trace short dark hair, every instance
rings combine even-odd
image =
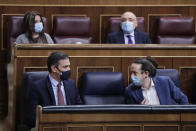
[[[60,60],[69,59],[69,56],[66,54],[62,52],[55,52],[51,53],[48,57],[47,62],[48,70],[49,72],[53,71],[51,70],[51,66],[54,65],[57,67],[58,67],[59,63]]]
[[[141,70],[144,71],[148,71],[149,72],[149,76],[152,77],[154,77],[156,74],[156,69],[152,63],[148,60],[145,58],[136,58],[133,63],[137,64],[141,64]]]

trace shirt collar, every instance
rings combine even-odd
[[[57,81],[49,74],[49,78],[50,80],[52,85],[56,87],[57,87],[57,86],[59,82]],[[61,83],[62,85],[62,82]]]
[[[134,31],[132,32],[128,34],[129,33],[124,33],[124,36],[131,35],[133,38],[134,36]]]
[[[154,83],[151,77],[151,84],[149,89],[152,88],[154,88]],[[148,89],[141,87],[142,90],[148,90]]]

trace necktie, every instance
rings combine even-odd
[[[127,35],[128,40],[128,44],[133,44],[132,40],[131,39],[132,36],[131,35]]]
[[[63,94],[61,88],[61,83],[58,83],[57,88],[58,86],[58,105],[65,105]]]

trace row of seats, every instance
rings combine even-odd
[[[49,33],[49,29],[48,27],[47,20],[44,16],[43,19],[45,26],[45,32],[51,34],[52,38],[54,41],[54,43],[63,44],[77,43],[80,44],[85,43],[83,44],[91,43],[92,39],[90,25],[90,19],[89,17],[69,16],[54,16],[53,19],[53,26],[52,33]],[[194,44],[196,39],[195,36],[195,22],[193,17],[163,17],[159,19],[159,21],[157,35],[157,42],[155,43],[166,44]],[[10,62],[11,58],[11,45],[16,39],[23,31],[23,27],[22,23],[23,19],[23,16],[9,16],[8,21],[6,25],[7,32],[6,33],[6,38],[4,38],[4,44],[6,45],[7,49],[7,61]],[[108,22],[107,33],[107,34],[112,32],[117,31],[120,29],[120,17],[111,17]],[[138,25],[137,29],[145,32],[145,22],[144,17],[137,17]]]
[[[122,106],[126,107],[124,108],[123,109],[131,111],[134,108],[130,108],[132,107],[125,109],[129,106],[125,104],[125,101],[124,94],[125,88],[123,74],[120,72],[87,72],[82,75],[80,84],[79,89],[80,95],[85,105],[97,105],[94,109],[98,109],[103,111],[105,106],[103,105],[111,105],[111,106],[115,111],[115,106],[117,106],[122,109],[122,108]],[[42,78],[47,77],[48,73],[47,71],[42,71],[38,72],[26,72],[24,73],[22,83],[20,95],[21,99],[20,100],[20,116],[21,120],[23,119],[26,114],[26,104],[27,104],[29,100],[29,96],[32,86],[31,86],[33,82]],[[157,69],[157,75],[162,76],[169,76],[173,81],[175,85],[181,89],[180,75],[177,69]],[[66,106],[68,107],[62,109],[61,111],[68,110],[73,110],[72,106]],[[78,106],[80,111],[87,111],[88,109],[93,110],[91,108],[86,109],[82,110],[87,106],[83,107]],[[162,111],[166,111],[170,108],[164,109],[166,108],[161,108],[165,110]],[[111,109],[106,107],[108,111]],[[56,107],[59,109],[61,108]]]
[[[54,43],[64,44],[73,43],[91,43],[92,39],[90,29],[90,18],[88,17],[70,16],[54,16],[53,19],[53,29],[51,35],[54,41]],[[161,17],[158,21],[157,42],[157,43],[164,44],[194,44],[195,42],[195,22],[193,17]],[[14,42],[17,36],[22,33],[22,24],[23,16],[11,16],[9,21],[7,25],[8,32],[7,36],[10,43]],[[109,33],[116,31],[120,29],[120,17],[111,17],[109,20],[107,31]],[[137,17],[138,25],[137,29],[145,32],[144,19],[144,17]],[[47,21],[45,17],[43,17],[43,18],[45,25],[45,31],[49,34],[49,30],[47,25]]]
[[[76,16],[78,17],[72,16],[73,17],[67,16],[54,16],[53,19],[53,29],[52,33],[50,33],[54,41],[54,43],[62,44],[66,44],[80,42],[84,44],[91,43],[92,38],[90,32],[90,18],[88,17],[82,17]],[[23,20],[23,16],[11,16],[7,25],[8,32],[7,33],[7,41],[8,39],[10,44],[11,43],[15,42],[16,38],[23,32],[23,24],[22,26]],[[49,34],[49,30],[47,20],[45,17],[42,17],[44,22],[45,28],[45,32]]]
[[[123,74],[119,72],[87,72],[83,74],[79,88],[80,93],[81,97],[86,105],[99,104],[123,104],[125,103],[124,96],[124,90],[125,90]],[[46,71],[42,72],[26,72],[23,77],[21,92],[21,96],[22,100],[21,99],[22,104],[20,105],[25,105],[26,102],[27,104],[29,94],[31,89],[30,88],[33,82],[47,76],[49,72]],[[174,69],[157,69],[157,75],[162,76],[168,76],[172,79],[176,86],[180,88],[181,90],[181,85],[180,76],[178,70]],[[20,108],[23,109],[25,108]]]

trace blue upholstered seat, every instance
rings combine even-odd
[[[123,104],[124,102],[124,96],[123,98],[124,92],[124,81],[122,73],[118,72],[87,72],[86,74],[85,72],[82,78],[82,85],[80,89],[81,96],[85,104],[89,105],[104,104]]]
[[[26,112],[26,104],[28,103],[29,99],[29,95],[32,87],[32,83],[45,77],[48,75],[48,71],[41,71],[39,72],[25,72],[23,76],[21,89],[20,98],[20,125],[18,125],[18,130],[23,130],[27,131],[28,130],[26,126],[22,124],[26,115],[27,115]]]
[[[155,75],[164,76],[169,76],[176,86],[180,88],[181,90],[182,85],[181,84],[180,75],[177,69],[157,69],[157,74]]]

